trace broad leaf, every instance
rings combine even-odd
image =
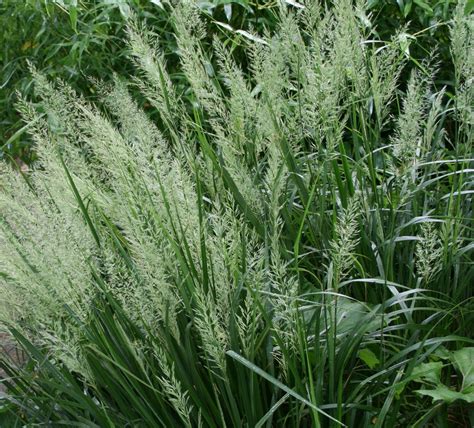
[[[460,371],[463,377],[462,389],[463,391],[470,387],[474,385],[474,347],[469,347],[456,351],[452,353],[452,359],[456,368]]]
[[[438,401],[443,401],[448,404],[452,403],[457,400],[463,400],[469,403],[474,403],[474,392],[466,393],[455,391],[450,389],[446,386],[441,384],[436,389],[430,390],[417,390],[416,392],[419,394],[432,397],[433,402]]]
[[[416,4],[423,9],[428,13],[431,15],[433,14],[433,10],[425,1],[421,0],[414,0],[415,5]]]
[[[420,380],[427,381],[434,384],[440,384],[441,371],[444,363],[438,362],[431,362],[429,363],[425,363],[415,367],[412,374],[415,380]]]
[[[358,353],[359,358],[371,369],[375,368],[380,362],[380,361],[376,355],[369,349],[367,348],[363,348],[365,349],[361,349]]]

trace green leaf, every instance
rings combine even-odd
[[[448,404],[450,404],[457,400],[463,400],[469,403],[474,403],[474,392],[466,393],[451,390],[446,385],[440,384],[436,389],[430,390],[418,390],[416,391],[418,394],[432,397],[433,402],[438,401],[443,401]]]
[[[17,131],[10,137],[9,137],[7,141],[0,146],[0,150],[4,150],[7,146],[11,144],[16,140],[37,122],[43,117],[44,117],[44,113],[40,115],[39,115],[25,125]]]
[[[400,383],[396,385],[395,385],[394,389],[395,393],[395,397],[398,401],[400,399],[401,395],[403,392],[405,388],[405,384],[404,383]]]
[[[474,385],[474,347],[469,347],[456,351],[452,353],[452,360],[456,368],[462,373],[463,379],[462,390],[465,390],[470,387]]]
[[[218,156],[207,140],[206,136],[203,130],[198,112],[194,111],[195,124],[201,146],[204,153],[211,161],[215,167],[222,175],[224,181],[231,192],[236,202],[241,209],[244,215],[255,228],[259,235],[264,236],[264,230],[261,222],[257,216],[242,195],[227,169],[222,158]]]
[[[418,365],[413,370],[412,375],[414,379],[412,380],[423,380],[432,383],[436,384],[440,384],[441,371],[443,366],[443,362],[429,362],[431,363],[426,363]]]
[[[371,369],[375,368],[380,362],[380,361],[376,355],[369,349],[367,348],[363,348],[365,349],[361,349],[358,353],[358,357]]]
[[[225,4],[224,7],[224,11],[227,19],[229,22],[232,18],[232,4]]]
[[[378,6],[380,2],[379,0],[369,0],[367,3],[367,10],[370,10]]]
[[[410,1],[405,4],[403,10],[404,17],[406,18],[410,12],[412,8],[412,2]]]
[[[284,2],[296,8],[300,9],[304,9],[305,7],[304,5],[294,0],[284,0]]]
[[[404,8],[405,8],[404,1],[402,0],[396,0],[398,5],[401,12],[403,12]]]
[[[150,0],[151,2],[152,3],[156,5],[162,9],[164,9],[164,7],[161,0]]]
[[[433,9],[426,3],[422,0],[414,0],[414,3],[423,9],[427,12],[432,15],[433,13]]]
[[[226,354],[268,381],[274,385],[308,406],[340,425],[346,426],[325,412],[308,400],[266,372],[239,354],[229,349]]]
[[[79,207],[90,230],[99,248],[101,247],[100,239],[94,224],[91,219],[87,209],[81,196],[78,190],[66,164],[61,154],[59,154],[59,159],[62,166],[66,174],[67,179],[72,189],[76,199],[79,205]]]
[[[399,45],[401,50],[407,58],[410,56],[410,47],[411,41],[416,38],[415,37],[407,33],[404,32],[399,34],[398,39]]]
[[[121,0],[104,0],[104,4],[108,4],[110,5],[117,6],[118,7],[121,14],[126,19],[130,17],[132,12],[131,11],[129,4],[126,3]]]
[[[357,301],[352,301],[346,298],[341,297],[338,301],[338,310],[337,330],[338,334],[351,334],[354,330],[361,322],[365,322],[371,308],[369,306]],[[366,331],[371,332],[375,331],[380,327],[381,319],[378,315],[366,323]]]
[[[214,3],[216,6],[220,5],[237,4],[245,8],[248,8],[249,6],[249,1],[247,0],[214,0],[214,1],[210,3]]]
[[[465,11],[464,11],[466,16],[470,14],[474,9],[474,0],[468,0],[466,3],[465,7]]]
[[[124,18],[128,19],[131,15],[131,9],[129,5],[124,3],[120,3],[119,6],[119,8],[120,12]]]
[[[260,428],[272,417],[275,412],[287,399],[290,395],[291,394],[287,393],[281,397],[269,410],[257,423],[254,428]]]
[[[438,359],[441,360],[451,360],[452,357],[450,352],[443,346],[440,346],[434,353],[431,357],[433,360],[437,361]]]
[[[74,32],[77,32],[77,15],[78,17],[77,8],[77,1],[73,1],[75,2],[71,2],[71,4],[69,8],[69,17],[71,25],[72,28]]]
[[[247,10],[251,12],[252,10],[249,4],[248,0],[216,0],[212,1],[199,1],[196,3],[199,8],[204,11],[211,14],[216,7],[223,5],[229,5],[236,4],[241,6]]]

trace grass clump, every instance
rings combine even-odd
[[[329,8],[312,1],[278,7],[278,30],[267,34],[246,33],[248,73],[233,56],[231,49],[216,38],[212,55],[201,47],[206,28],[193,2],[168,5],[183,72],[190,91],[180,92],[170,76],[158,41],[137,24],[129,25],[129,45],[138,73],[131,85],[145,96],[159,115],[153,122],[129,93],[128,84],[117,76],[114,84],[95,83],[102,102],[92,105],[61,81],[53,84],[33,70],[40,106],[22,100],[19,107],[34,139],[39,160],[32,171],[22,175],[1,167],[0,226],[1,320],[26,353],[27,363],[20,367],[4,359],[8,390],[0,410],[11,423],[71,424],[93,426],[372,426],[381,427],[468,424],[472,419],[472,369],[467,362],[472,350],[472,144],[472,18],[460,3],[451,24],[452,53],[457,79],[454,95],[433,84],[437,60],[430,58],[403,84],[399,77],[407,71],[407,58],[396,34],[392,40],[377,40],[361,3],[338,0]]]

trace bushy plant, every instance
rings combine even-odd
[[[128,28],[129,46],[138,72],[132,83],[158,114],[154,121],[140,109],[120,75],[113,84],[94,83],[101,102],[93,105],[63,82],[52,83],[33,69],[40,107],[23,99],[19,107],[33,137],[39,160],[29,173],[16,173],[2,165],[0,204],[0,266],[1,320],[26,353],[27,363],[20,367],[4,359],[9,391],[1,409],[13,423],[90,426],[315,426],[386,427],[473,422],[467,403],[473,402],[472,366],[467,362],[472,354],[472,190],[473,20],[460,2],[450,26],[456,93],[451,97],[432,83],[437,71],[433,57],[412,72],[407,85],[398,87],[408,59],[397,34],[390,40],[377,40],[362,4],[338,0],[329,8],[314,2],[282,2],[278,8],[278,25],[275,33],[243,33],[249,72],[244,72],[229,47],[215,37],[212,55],[201,47],[207,30],[195,3],[184,1],[169,9],[183,74],[191,90],[183,95],[171,78],[160,42],[137,22]],[[449,119],[456,129],[444,128]]]

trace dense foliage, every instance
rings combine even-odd
[[[126,40],[126,24],[132,15],[146,24],[149,30],[160,37],[160,42],[169,60],[169,71],[177,85],[183,84],[176,54],[176,44],[172,31],[169,12],[160,1],[141,0],[23,0],[1,0],[0,5],[0,36],[3,43],[0,53],[1,68],[0,73],[0,109],[2,116],[0,123],[0,158],[30,164],[35,158],[35,152],[31,148],[31,140],[15,107],[19,93],[34,98],[33,81],[27,63],[33,64],[44,75],[52,79],[61,78],[88,99],[94,100],[98,97],[90,78],[111,81],[114,71],[129,76],[135,72],[128,58],[128,46]],[[273,28],[275,24],[271,4],[252,7],[247,1],[197,2],[207,17],[208,40],[203,43],[210,46],[214,35],[221,37],[225,43],[239,44],[239,36],[233,37],[215,22],[222,21],[236,29],[263,28]]]
[[[24,364],[2,357],[8,391],[0,404],[0,421],[6,426],[30,424],[86,426],[375,427],[468,426],[474,424],[473,309],[473,130],[474,22],[468,3],[447,4],[443,35],[432,34],[429,43],[439,40],[439,56],[410,45],[406,26],[382,26],[372,4],[342,0],[325,3],[284,1],[264,9],[264,23],[237,24],[227,4],[254,16],[244,1],[206,7],[193,1],[159,2],[167,28],[159,35],[143,16],[130,16],[122,27],[134,72],[105,59],[116,75],[87,81],[95,97],[78,90],[77,81],[53,79],[39,67],[30,66],[36,98],[21,97],[17,103],[38,160],[26,171],[0,165],[0,325],[19,343]],[[419,1],[393,12],[408,17],[414,8],[437,10]]]

